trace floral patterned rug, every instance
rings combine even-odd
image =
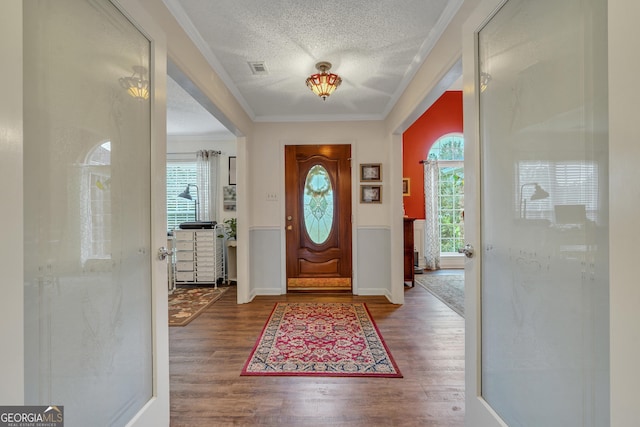
[[[210,305],[222,297],[222,295],[230,288],[226,287],[221,287],[215,288],[211,287],[205,288],[183,287],[177,287],[169,296],[169,326],[185,326],[193,320],[205,309]]]
[[[361,303],[276,303],[274,308],[253,350],[240,375],[322,376],[402,377],[400,372],[387,347],[365,304]]]

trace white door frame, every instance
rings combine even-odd
[[[638,256],[637,246],[640,239],[640,227],[637,216],[640,211],[640,199],[635,192],[631,198],[628,192],[640,178],[638,163],[640,156],[640,128],[638,124],[637,107],[640,91],[639,85],[628,85],[629,80],[640,66],[640,57],[632,52],[640,37],[640,3],[626,0],[608,0],[608,31],[609,166],[610,282],[609,288],[610,320],[610,375],[611,427],[619,427],[637,424],[638,397],[638,385],[640,381],[640,371],[638,367],[638,355],[640,351],[640,313],[637,308],[640,297],[640,287],[638,283]]]
[[[152,397],[127,425],[139,427],[169,426],[170,420],[169,393],[169,342],[168,335],[167,260],[161,262],[156,255],[158,248],[166,246],[166,92],[167,66],[167,43],[165,33],[149,15],[138,0],[111,0],[151,42],[151,105],[151,226],[152,286],[152,315],[153,391]]]
[[[0,401],[4,405],[22,405],[24,401],[24,319],[23,222],[23,107],[22,89],[23,85],[22,22],[22,2],[18,0],[0,1],[0,56],[5,59],[1,65],[3,77],[0,82],[3,95],[0,99],[0,199],[11,202],[11,209],[0,209],[0,221],[5,225],[3,232],[3,245],[0,245],[0,270],[2,274],[3,297],[0,301],[0,340],[4,349],[11,349],[0,353],[0,377],[4,379],[0,384]]]
[[[477,249],[481,248],[480,223],[480,191],[481,185],[480,178],[479,109],[479,90],[475,76],[477,68],[477,32],[506,0],[483,0],[470,16],[463,27],[463,103],[465,154],[465,206],[471,206],[471,209],[465,209],[465,241]],[[465,396],[466,425],[481,427],[506,426],[497,414],[482,397],[481,386],[481,307],[480,292],[482,251],[476,250],[474,257],[465,261]]]

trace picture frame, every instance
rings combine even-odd
[[[360,164],[360,180],[364,182],[378,182],[382,181],[382,171],[380,163],[369,163],[365,164]]]
[[[374,203],[382,203],[382,185],[360,185],[360,202],[365,204]]]
[[[410,178],[403,178],[402,181],[402,192],[403,196],[410,196]]]
[[[223,211],[236,211],[236,186],[223,186]]]
[[[231,185],[236,185],[236,156],[230,156],[229,159],[229,166],[228,171],[229,169],[228,178],[228,184]]]

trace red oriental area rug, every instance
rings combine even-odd
[[[393,377],[398,378],[402,376],[368,310],[364,303],[276,303],[274,308],[253,350],[240,375],[321,376],[378,377]]]

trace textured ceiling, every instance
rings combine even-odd
[[[385,118],[461,4],[463,0],[326,0],[321,2],[308,0],[163,0],[167,6],[252,119],[259,121],[344,120],[371,119],[376,120]],[[325,101],[313,94],[305,85],[305,79],[315,71],[315,63],[326,60],[333,64],[331,71],[343,77],[342,85]],[[254,75],[248,62],[263,62],[269,72],[265,75]],[[178,100],[170,100],[174,108],[179,108]],[[173,93],[169,87],[169,99]]]

